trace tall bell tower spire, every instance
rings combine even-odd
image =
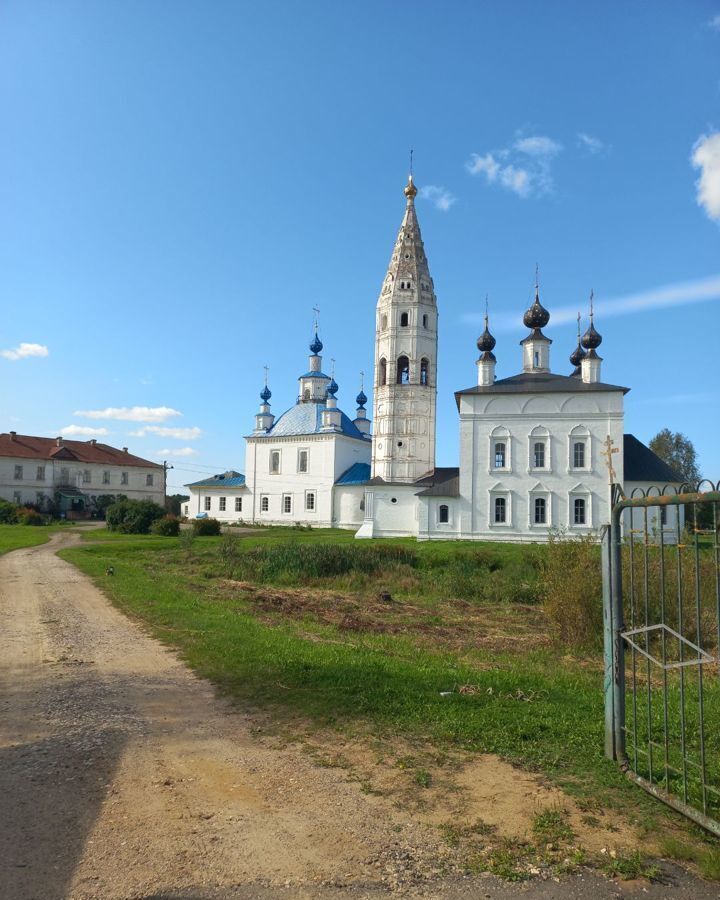
[[[435,468],[437,340],[438,314],[433,282],[430,275],[414,204],[418,191],[411,171],[405,188],[406,208],[377,304],[374,407],[375,433],[373,441],[372,474],[389,482],[414,482]]]

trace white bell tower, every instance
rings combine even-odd
[[[433,283],[425,254],[414,204],[417,191],[411,174],[404,191],[408,202],[377,305],[374,398],[375,433],[373,438],[372,475],[389,482],[411,483],[431,472],[435,465],[437,346],[438,313]]]

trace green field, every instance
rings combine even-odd
[[[52,534],[58,531],[61,526],[54,525],[46,526],[6,525],[0,525],[0,555],[19,548],[36,546],[47,542]]]
[[[309,727],[357,734],[402,735],[440,749],[495,753],[526,769],[542,773],[582,802],[617,809],[656,832],[661,820],[697,840],[700,833],[627,782],[616,765],[603,757],[603,685],[601,648],[572,653],[555,643],[541,601],[544,589],[543,548],[503,544],[416,543],[408,540],[357,542],[348,534],[265,530],[242,538],[197,538],[185,547],[178,538],[116,536],[104,543],[102,531],[87,535],[87,544],[60,554],[97,580],[116,605],[141,622],[162,641],[178,649],[191,668],[214,682],[221,692],[248,706],[270,712],[274,720],[294,731]],[[114,566],[115,578],[104,576],[108,564]]]

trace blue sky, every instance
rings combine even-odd
[[[326,358],[335,357],[340,405],[352,414],[361,370],[372,372],[375,303],[403,211],[409,147],[414,147],[416,182],[427,189],[417,206],[440,307],[437,463],[456,464],[458,427],[452,391],[475,383],[476,335],[488,293],[500,378],[519,371],[522,313],[532,299],[535,264],[539,263],[542,300],[551,312],[552,368],[568,373],[578,308],[584,312],[593,287],[606,381],[627,385],[626,429],[645,441],[665,425],[694,440],[704,474],[720,479],[718,357],[720,326],[720,2],[611,2],[596,6],[571,2],[184,2],[180,0],[41,1],[7,0],[0,7],[0,360],[0,430],[53,435],[100,428],[98,438],[155,459],[162,453],[174,464],[170,489],[205,473],[244,465],[243,436],[250,432],[267,363],[276,415],[295,402],[297,376],[305,370],[314,304],[319,305]]]

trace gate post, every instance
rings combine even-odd
[[[610,565],[610,585],[612,628],[613,709],[614,757],[621,765],[625,760],[625,681],[624,640],[622,636],[624,629],[624,621],[622,581],[622,533],[621,518],[623,510],[621,503],[617,503],[612,512],[609,533]]]
[[[613,670],[614,647],[612,600],[611,583],[611,530],[609,526],[604,526],[601,543],[602,592],[603,612],[604,658],[604,694],[605,728],[604,753],[607,758],[615,760],[614,679]]]

